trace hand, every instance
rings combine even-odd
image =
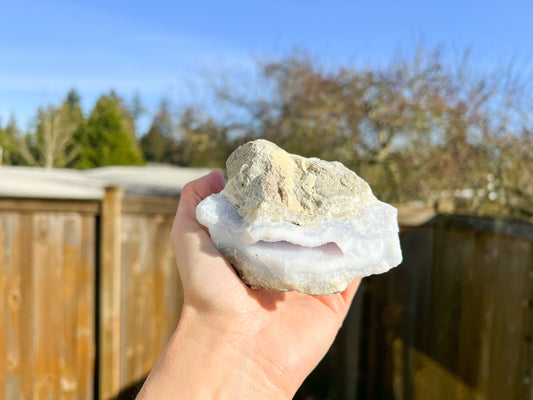
[[[211,241],[207,229],[199,224],[195,215],[197,204],[210,194],[219,192],[225,185],[222,174],[216,171],[185,186],[183,190],[171,235],[171,240],[184,290],[184,305],[178,328],[143,388],[140,398],[199,398],[291,398],[303,381],[327,352],[343,322],[360,281],[354,281],[344,292],[327,296],[316,296],[295,292],[278,292],[250,288],[241,281],[231,266],[221,255]]]

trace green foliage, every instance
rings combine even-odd
[[[78,131],[75,136],[75,140],[81,146],[75,164],[76,168],[91,168],[112,165],[144,165],[144,159],[135,138],[132,119],[116,94],[112,93],[107,96],[101,96],[97,101],[86,122]]]
[[[162,133],[163,131],[158,123],[155,120],[150,127],[148,132],[140,139],[140,143],[145,159],[150,162],[165,163],[171,163],[173,160],[173,155],[176,144],[172,138],[166,136]]]
[[[159,109],[153,118],[152,123],[148,131],[140,140],[140,144],[145,157],[147,161],[162,163],[183,163],[180,151],[180,147],[177,141],[176,127],[169,109],[169,101],[163,100],[160,105]]]
[[[142,114],[144,114],[146,111],[142,103],[142,101],[139,93],[135,92],[131,102],[130,111],[131,117],[135,125],[135,132],[137,135],[137,128],[138,120]]]
[[[19,165],[23,162],[17,150],[17,143],[20,136],[20,132],[15,119],[12,115],[4,128],[0,122],[0,144],[1,152],[0,165]]]
[[[79,94],[76,89],[71,89],[67,94],[64,104],[65,103],[67,104],[69,109],[76,109],[74,108],[80,109],[80,106],[81,98]]]
[[[223,127],[218,126],[213,119],[202,117],[200,113],[191,108],[187,108],[182,114],[180,126],[182,137],[183,164],[192,167],[200,167],[225,168],[225,162],[231,151],[227,136],[227,129]]]
[[[75,89],[71,89],[62,105],[62,109],[66,116],[67,121],[76,127],[72,136],[65,147],[65,151],[68,156],[68,160],[66,164],[67,167],[73,167],[77,160],[77,156],[81,149],[81,144],[76,142],[77,135],[80,129],[84,128],[86,121],[81,106],[81,98]]]

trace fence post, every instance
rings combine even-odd
[[[100,256],[100,275],[99,294],[100,298],[99,361],[99,398],[105,400],[116,397],[120,390],[120,361],[121,285],[121,258],[122,212],[122,204],[124,193],[123,188],[119,186],[110,186],[105,188],[105,195],[102,202]]]

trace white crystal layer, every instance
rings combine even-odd
[[[401,263],[402,259],[398,234],[397,210],[388,204],[380,202],[362,207],[357,216],[348,220],[330,219],[318,225],[308,226],[300,226],[285,222],[270,223],[265,221],[255,221],[251,224],[246,224],[239,214],[234,204],[223,194],[219,193],[209,196],[198,205],[196,212],[198,221],[208,228],[212,239],[217,248],[229,259],[245,281],[255,287],[263,287],[278,290],[296,290],[313,294],[328,294],[342,291],[356,278],[385,272]]]

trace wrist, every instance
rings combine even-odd
[[[158,381],[153,387],[170,389],[164,393],[158,392],[157,396],[139,397],[145,398],[224,399],[228,398],[291,399],[297,389],[283,373],[262,360],[258,360],[256,352],[257,344],[254,337],[238,334],[231,326],[208,318],[185,306],[178,326],[156,366]]]

